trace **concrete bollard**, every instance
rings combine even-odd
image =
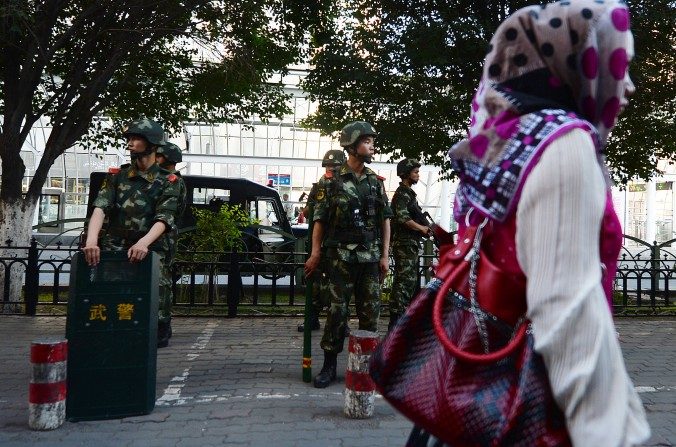
[[[62,425],[65,419],[66,400],[67,341],[62,339],[44,339],[34,341],[31,345],[31,375],[29,387],[29,427],[34,430],[49,430],[57,428]]]
[[[375,393],[375,385],[369,374],[368,368],[370,356],[380,340],[377,333],[363,330],[352,331],[349,338],[348,359],[345,381],[346,386],[345,395],[345,403],[344,412],[347,417],[359,419],[371,417],[374,413]]]

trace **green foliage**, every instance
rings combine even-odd
[[[312,57],[313,69],[303,86],[318,103],[318,111],[305,121],[305,125],[321,129],[324,134],[331,134],[352,120],[365,120],[373,123],[379,132],[378,149],[393,156],[419,158],[425,163],[434,164],[449,172],[449,167],[443,157],[446,151],[465,134],[468,124],[471,98],[478,83],[488,43],[498,25],[510,12],[533,3],[521,0],[480,2],[463,0],[422,1],[418,0],[383,0],[376,5],[369,0],[346,0],[335,7],[330,16],[331,25],[326,25],[316,39],[317,48]],[[615,177],[622,182],[637,176],[645,178],[653,173],[658,158],[675,159],[673,118],[676,111],[676,62],[673,49],[676,44],[676,4],[671,0],[630,0],[636,45],[636,55],[631,71],[638,91],[610,139],[607,155]]]
[[[196,0],[137,0],[91,1],[6,0],[0,3],[0,100],[0,157],[4,166],[11,166],[12,170],[3,170],[0,201],[23,201],[21,187],[25,170],[19,154],[33,125],[40,117],[47,117],[52,127],[41,162],[30,185],[26,200],[34,200],[40,192],[48,171],[55,159],[70,147],[79,142],[89,149],[104,149],[120,142],[120,130],[123,122],[144,116],[157,120],[172,133],[180,132],[186,121],[219,122],[248,119],[253,115],[262,120],[287,113],[286,95],[281,84],[266,84],[273,74],[285,72],[287,66],[306,58],[308,31],[315,29],[329,1],[303,2],[279,0],[210,1]]]
[[[180,260],[199,261],[209,261],[216,260],[220,255],[200,252],[211,252],[220,253],[243,249],[244,245],[242,238],[242,229],[259,223],[256,219],[251,218],[249,214],[238,205],[231,206],[227,203],[222,205],[218,212],[214,212],[208,209],[201,209],[193,208],[193,212],[196,219],[196,227],[195,231],[182,235],[179,241],[179,247],[183,247],[178,253]]]
[[[646,179],[654,174],[658,160],[667,159],[671,165],[676,159],[676,153],[674,117],[676,116],[676,54],[673,50],[676,46],[676,3],[672,0],[636,0],[628,2],[632,13],[632,28],[635,39],[635,57],[629,70],[637,90],[614,130],[609,141],[607,155],[615,178],[623,184],[635,176]]]

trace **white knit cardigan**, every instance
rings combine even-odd
[[[547,149],[526,181],[517,210],[516,244],[518,261],[527,278],[528,315],[533,324],[535,348],[544,358],[555,398],[565,414],[568,427],[574,446],[607,447],[639,445],[648,439],[650,431],[642,404],[626,371],[616,332],[600,280],[602,274],[598,247],[601,224],[606,198],[605,180],[597,162],[592,139],[583,130],[575,130],[554,141]]]

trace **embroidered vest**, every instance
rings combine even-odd
[[[621,250],[623,237],[620,222],[613,206],[611,192],[607,190],[605,209],[601,224],[599,243],[599,250],[602,273],[602,284],[611,312],[613,308],[612,287],[617,269],[617,260]],[[493,262],[507,272],[526,278],[517,260],[516,243],[516,205],[511,212],[503,222],[491,221],[484,232],[482,246]],[[458,237],[462,239],[465,229],[464,217],[456,218],[459,226]],[[484,218],[477,213],[471,216],[472,223],[478,223]],[[524,184],[528,175],[523,180]]]

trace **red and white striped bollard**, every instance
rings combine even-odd
[[[347,368],[345,378],[345,403],[344,412],[347,417],[359,419],[371,417],[374,413],[375,393],[375,384],[369,374],[369,362],[370,356],[379,342],[379,338],[376,332],[361,330],[351,332],[349,339],[348,357]]]
[[[62,425],[65,419],[66,397],[67,341],[62,339],[44,339],[31,342],[31,375],[29,387],[29,428],[36,430],[49,430],[57,428]]]

